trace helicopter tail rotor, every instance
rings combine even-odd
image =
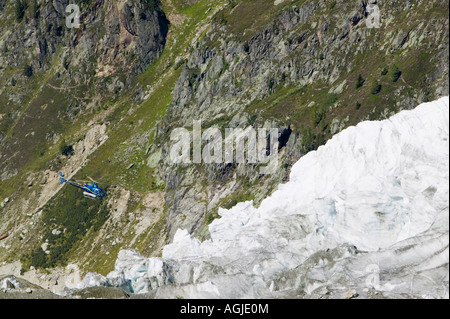
[[[60,177],[61,176],[60,180],[60,184],[62,184],[67,181],[65,180],[63,175],[61,171],[60,173]]]

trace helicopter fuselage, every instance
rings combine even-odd
[[[64,179],[62,173],[60,173],[61,179],[61,184],[66,183],[81,189],[85,192],[82,193],[86,196],[93,198],[102,198],[107,196],[106,192],[101,188],[99,187],[94,183],[87,183],[83,185]]]

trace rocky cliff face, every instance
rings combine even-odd
[[[94,270],[105,275],[111,270],[120,248],[134,248],[147,257],[160,255],[163,244],[172,240],[178,228],[185,229],[202,240],[209,238],[208,225],[218,217],[218,207],[229,208],[242,201],[253,199],[257,205],[288,178],[291,166],[306,153],[317,148],[335,134],[364,120],[380,120],[429,100],[448,94],[448,4],[444,1],[376,1],[380,14],[380,28],[370,28],[372,1],[206,1],[94,0],[80,2],[80,28],[67,29],[65,8],[71,1],[0,1],[0,203],[0,235],[9,232],[8,238],[0,243],[0,257],[9,264],[21,257],[23,269],[62,266],[75,262],[83,271]],[[201,120],[203,129],[217,127],[223,134],[226,128],[278,128],[278,167],[272,175],[259,174],[260,165],[232,164],[210,164],[174,165],[169,161],[170,133],[176,128],[192,129],[194,120]],[[59,170],[70,178],[85,179],[90,175],[109,189],[107,202],[93,204],[58,184]],[[63,146],[72,146],[75,154],[61,155]],[[80,220],[69,217],[72,211],[86,219]],[[21,12],[19,3],[27,4]]]
[[[0,94],[2,98],[2,160],[1,165],[3,180],[16,174],[30,158],[30,154],[41,144],[56,140],[63,132],[67,122],[76,122],[79,115],[87,110],[98,109],[107,100],[115,99],[122,91],[136,80],[136,76],[144,70],[162,54],[168,30],[168,22],[161,10],[157,10],[148,4],[153,1],[89,1],[80,6],[80,20],[81,28],[66,28],[68,13],[64,12],[70,1],[55,1],[50,2],[38,1],[20,1],[16,3],[26,3],[23,14],[19,14],[14,2],[2,10],[2,28],[0,68],[2,83]],[[42,130],[35,130],[36,126],[42,125],[42,121],[48,121],[52,124]],[[46,105],[38,114],[32,109]],[[35,132],[32,137],[25,135]],[[22,121],[25,116],[28,120]]]
[[[167,133],[177,127],[192,127],[194,120],[202,120],[205,129],[213,125],[220,129],[240,127],[277,127],[280,135],[280,166],[276,173],[269,176],[260,176],[257,169],[244,165],[204,165],[179,169],[174,169],[173,165],[163,166],[167,187],[166,198],[171,237],[178,228],[187,228],[190,232],[202,233],[205,218],[211,220],[212,211],[219,205],[227,204],[227,197],[237,190],[249,199],[260,199],[275,189],[286,177],[293,162],[309,150],[315,148],[335,133],[364,119],[381,119],[402,109],[409,109],[420,102],[448,93],[448,33],[446,29],[448,18],[427,20],[420,12],[436,10],[445,4],[440,1],[432,3],[418,2],[410,6],[398,3],[379,2],[381,13],[381,28],[367,28],[370,2],[366,1],[336,1],[331,4],[325,1],[307,1],[296,4],[271,8],[252,2],[230,5],[213,17],[210,29],[191,51],[175,86],[172,103],[159,130],[160,144],[168,146]],[[408,68],[420,69],[416,63],[426,56],[431,57],[432,71],[407,78],[406,74],[398,80],[382,79],[393,75],[389,69],[399,67],[406,73]],[[373,90],[374,82],[387,82],[379,94],[366,93],[363,89],[354,89],[358,74],[364,74],[369,90]],[[248,18],[258,10],[262,11],[255,22]],[[357,103],[364,104],[365,112],[356,111]],[[164,159],[169,157],[167,148],[163,148]],[[408,22],[399,18],[405,15],[410,17]],[[312,141],[307,140],[308,135],[313,135]],[[264,21],[263,15],[271,17]],[[248,192],[249,188],[259,190]],[[419,84],[417,76],[422,78]]]
[[[42,207],[61,189],[57,182],[59,170],[71,177],[85,164],[89,156],[108,139],[104,119],[111,111],[105,110],[137,82],[138,76],[150,66],[163,52],[168,32],[169,24],[157,1],[85,1],[79,3],[80,15],[80,27],[68,28],[66,8],[72,1],[13,1],[0,3],[0,28],[2,35],[0,39],[0,173],[2,200],[1,233],[8,231],[11,236],[4,250],[19,249],[25,242],[17,242],[18,237],[33,246],[33,237],[37,236],[44,240],[43,228],[49,225],[42,221]],[[32,217],[39,226],[27,225],[23,219]],[[62,148],[69,146],[74,151],[61,157]],[[31,163],[39,163],[40,168],[30,168]],[[120,201],[120,194],[114,202]]]

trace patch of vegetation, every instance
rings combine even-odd
[[[216,212],[208,212],[205,217],[205,221],[207,225],[211,224],[215,219],[220,218],[219,214]]]
[[[309,127],[306,127],[306,128],[302,130],[302,152],[305,153],[312,151],[317,150],[319,146],[323,145],[326,141],[325,137],[323,133],[317,133],[319,134],[314,133],[313,129]]]
[[[248,40],[254,32],[259,30],[272,20],[271,10],[274,6],[273,1],[246,0],[247,1],[234,2],[230,3],[226,8],[218,12],[213,19],[214,22],[226,25],[232,34],[238,35],[240,37],[244,40]]]
[[[29,254],[25,254],[22,258],[23,269],[27,269],[31,266],[38,268],[52,268],[58,266],[65,266],[68,260],[68,254],[74,245],[84,237],[88,230],[98,231],[110,215],[106,205],[106,201],[89,199],[84,197],[81,190],[69,186],[65,188],[43,208],[43,221],[47,226],[47,231],[43,238],[44,242],[48,243],[49,254],[43,251],[41,245],[34,248]],[[53,230],[57,230],[62,233],[53,232]]]
[[[93,2],[93,0],[80,0],[81,4],[84,6],[85,6],[89,7]]]
[[[336,0],[334,0],[330,2],[329,1],[328,8],[330,10],[334,9],[337,3]]]
[[[63,139],[60,144],[59,149],[60,153],[65,156],[70,156],[74,154],[74,150],[72,145],[68,145],[65,140],[66,139]]]
[[[242,187],[241,191],[235,192],[229,196],[221,200],[218,206],[227,209],[231,209],[239,203],[248,201],[255,200],[255,196],[252,190],[250,181],[246,179],[242,181]],[[215,212],[213,213],[207,214],[206,218],[211,222],[216,218],[220,216]]]
[[[17,21],[20,22],[22,21],[25,15],[25,13],[28,7],[28,4],[26,0],[16,0],[15,7],[15,16]]]
[[[329,109],[338,99],[338,95],[336,94],[328,94],[325,99],[323,103],[321,105],[313,107],[311,111],[312,123],[315,126],[317,126],[324,120]]]

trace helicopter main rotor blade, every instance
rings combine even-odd
[[[86,177],[92,182],[96,184],[100,184],[98,182],[93,179],[89,176]]]

